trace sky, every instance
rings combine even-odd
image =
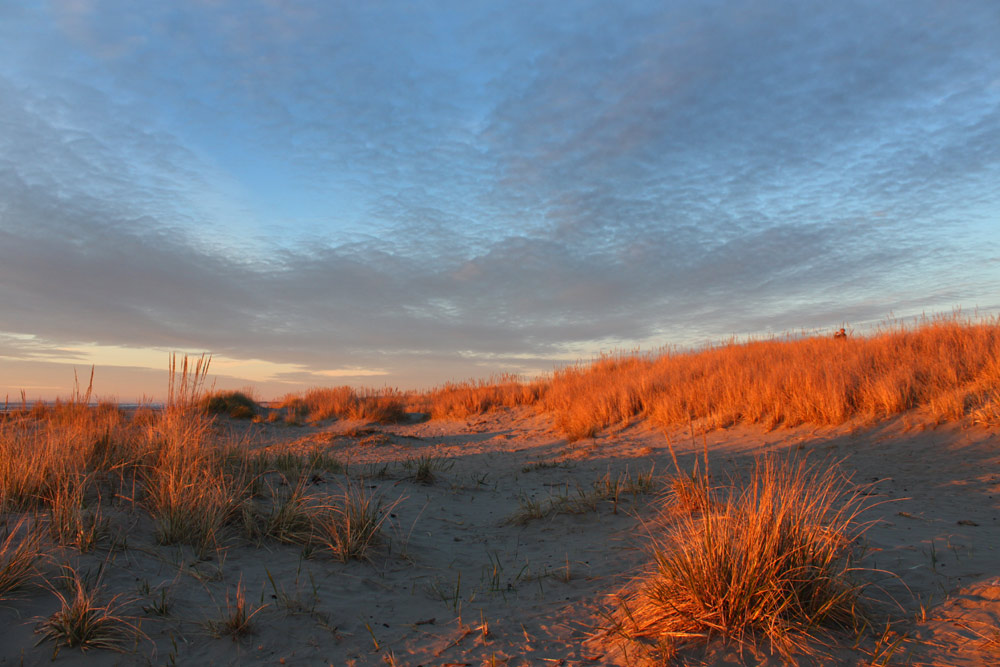
[[[829,2],[756,0],[623,2],[358,2],[254,0],[0,2],[0,395],[63,396],[94,364],[96,392],[123,400],[164,395],[168,353],[212,353],[212,376],[221,388],[253,384],[264,398],[326,385],[422,387],[505,372],[533,375],[607,351],[698,346],[727,338],[866,327],[883,320],[962,309],[968,315],[1000,313],[1000,4],[994,0]]]

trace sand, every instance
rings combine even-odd
[[[235,536],[207,559],[197,559],[190,548],[158,546],[142,513],[115,518],[128,535],[126,547],[72,557],[95,574],[102,563],[106,596],[120,594],[145,635],[122,653],[61,648],[54,664],[517,665],[642,665],[641,653],[606,636],[615,598],[649,562],[647,532],[658,505],[655,494],[629,495],[574,513],[561,513],[520,524],[510,521],[530,499],[544,504],[589,489],[598,478],[655,471],[657,479],[674,471],[664,433],[642,422],[610,430],[595,438],[569,443],[531,409],[511,409],[463,420],[438,420],[387,426],[340,422],[305,427],[220,421],[220,428],[247,429],[247,447],[298,450],[327,449],[393,507],[381,543],[368,561],[338,562],[324,555],[304,559],[302,547],[274,544],[259,548]],[[690,437],[687,428],[669,432],[684,467],[707,445],[715,478],[746,479],[756,455],[773,450],[838,461],[859,482],[873,482],[866,540],[870,554],[865,564],[890,572],[875,580],[871,595],[883,599],[895,625],[881,643],[844,637],[826,661],[833,664],[871,664],[874,653],[903,638],[888,664],[982,665],[1000,663],[1000,436],[980,428],[908,426],[908,416],[877,424],[773,430],[738,427]],[[35,645],[37,620],[56,610],[55,596],[43,588],[0,604],[0,664],[50,664],[52,644]],[[253,619],[254,633],[237,640],[214,636],[208,622],[220,617],[241,582],[252,605],[264,605]],[[680,664],[756,664],[764,658],[717,642],[681,653]],[[435,457],[433,483],[415,481],[413,459]],[[161,589],[172,603],[167,617],[143,610],[159,598]],[[343,476],[328,473],[315,481],[319,490],[335,491]]]

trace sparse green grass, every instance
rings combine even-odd
[[[142,607],[143,611],[148,614],[163,617],[168,616],[173,605],[173,600],[166,587],[162,587],[153,597],[150,603]]]
[[[294,484],[267,485],[270,500],[261,505],[256,504],[244,506],[244,529],[247,537],[259,541],[266,539],[304,546],[308,555],[324,552],[343,562],[353,559],[367,559],[369,550],[378,542],[381,529],[389,514],[401,499],[386,504],[381,496],[367,490],[362,482],[345,481],[339,493],[331,494],[319,491],[309,493],[310,475],[301,475]]]
[[[694,514],[665,513],[662,531],[652,537],[653,568],[636,589],[622,597],[621,630],[626,637],[665,647],[722,636],[744,645],[762,639],[789,661],[796,652],[813,652],[813,640],[829,627],[858,631],[866,621],[854,541],[864,529],[855,522],[865,508],[862,494],[834,467],[821,467],[769,457],[759,460],[748,488],[711,489],[710,502]]]

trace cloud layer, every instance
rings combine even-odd
[[[0,331],[38,337],[2,339],[0,357],[37,360],[47,354],[41,341],[208,350],[235,358],[299,364],[316,372],[350,368],[375,369],[403,382],[488,373],[502,368],[541,369],[602,347],[689,343],[740,333],[830,326],[959,305],[992,309],[1000,305],[1000,46],[1000,9],[992,2],[965,3],[961,12],[939,3],[842,3],[821,7],[792,2],[502,4],[490,9],[459,4],[332,7],[325,3],[197,3],[141,7],[111,2],[56,3],[48,10],[6,8],[0,19]]]

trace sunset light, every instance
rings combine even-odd
[[[667,665],[988,665],[1000,656],[1000,0],[480,0],[32,0],[0,3],[0,665],[660,666]]]

